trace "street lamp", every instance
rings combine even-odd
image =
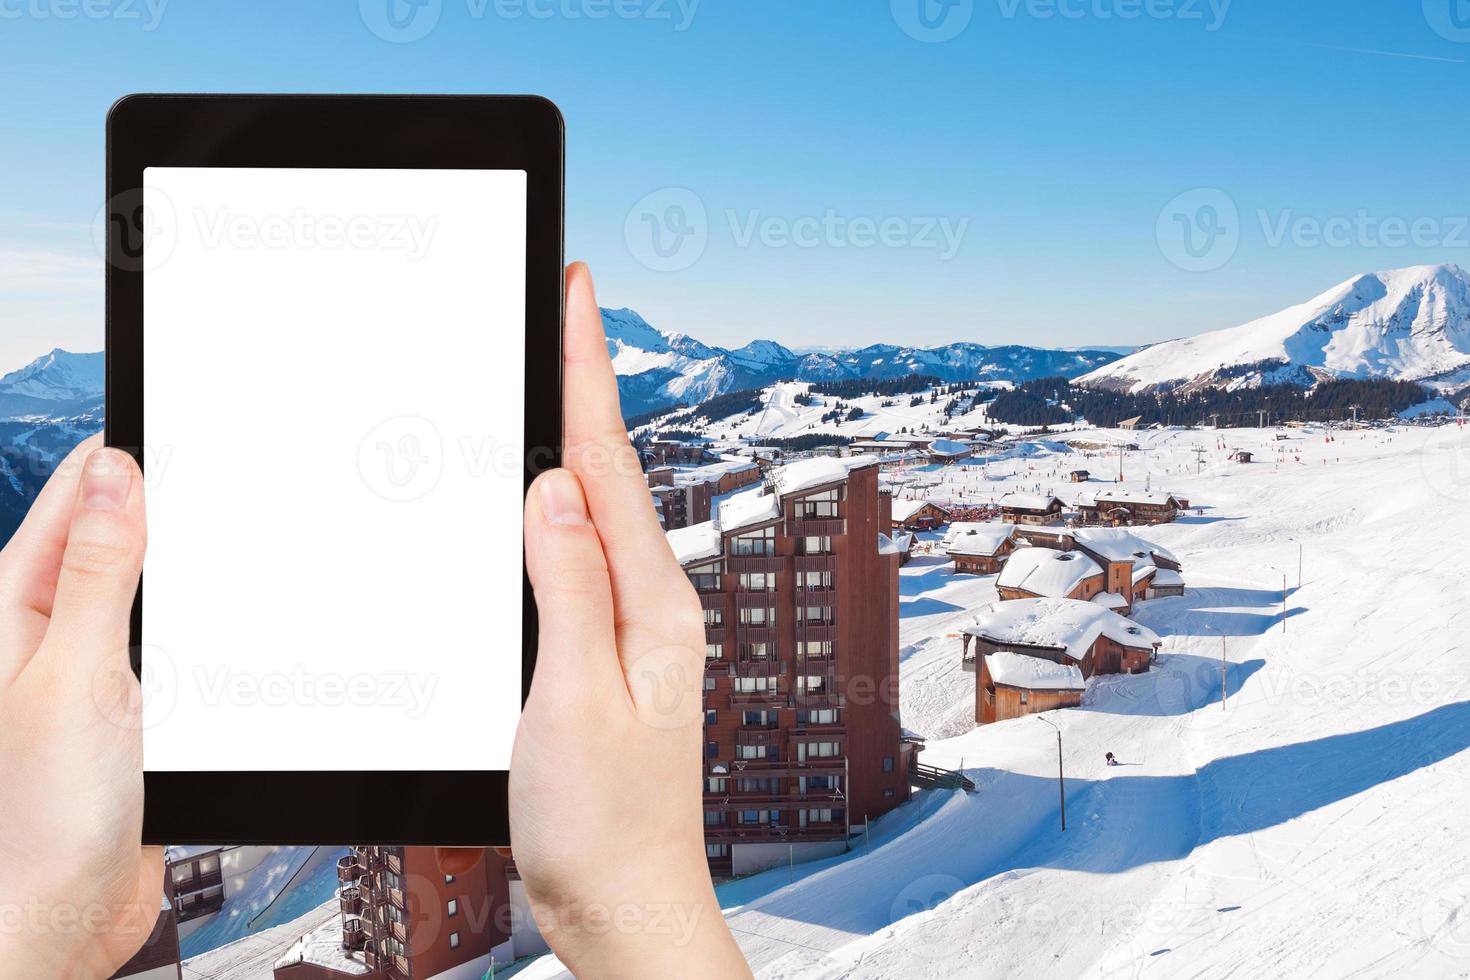
[[[1066,829],[1065,808],[1065,795],[1062,750],[1062,735],[1059,727],[1043,715],[1037,715],[1038,719],[1053,727],[1057,733],[1058,768],[1059,778],[1059,794],[1061,809],[1061,829],[1064,833]]]
[[[1225,709],[1227,697],[1227,674],[1226,641],[1224,631],[1213,625],[1207,624],[1206,628],[1219,634],[1221,641],[1221,659],[1220,666],[1222,706],[1222,710]]]
[[[1282,578],[1282,630],[1283,636],[1286,632],[1287,626],[1286,622],[1287,616],[1287,599],[1288,595],[1287,586],[1287,573],[1276,566],[1268,565],[1267,567],[1281,574]]]

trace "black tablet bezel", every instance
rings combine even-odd
[[[553,102],[530,96],[254,95],[130,95],[115,103],[107,118],[106,445],[127,449],[145,466],[143,402],[143,268],[137,245],[123,236],[141,202],[145,167],[519,169],[527,173],[525,414],[526,486],[540,470],[559,465],[561,424],[561,333],[563,290],[563,122]],[[506,771],[426,771],[228,772],[145,772],[144,843],[200,843],[509,845]],[[522,701],[529,690],[535,659],[536,607],[523,571]],[[131,624],[133,670],[141,675],[141,616],[144,589],[140,586]],[[494,384],[495,365],[486,365],[486,385]]]

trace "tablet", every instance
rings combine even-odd
[[[133,452],[144,472],[150,538],[132,628],[132,664],[141,679],[146,843],[276,843],[509,844],[506,789],[512,742],[534,664],[535,610],[523,564],[521,504],[534,473],[559,462],[563,185],[563,123],[553,104],[534,97],[133,95],[115,104],[107,122],[107,444]]]

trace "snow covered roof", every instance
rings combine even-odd
[[[928,450],[932,455],[941,456],[965,456],[971,453],[972,447],[962,442],[949,439],[937,439],[929,444]]]
[[[1167,504],[1172,500],[1177,501],[1170,493],[1162,491],[1116,489],[1098,490],[1092,497],[1096,504],[1145,504],[1159,506]]]
[[[1103,592],[1094,596],[1091,601],[1106,608],[1113,609],[1121,609],[1128,607],[1128,602],[1121,594],[1110,592]]]
[[[780,501],[777,495],[767,492],[765,488],[757,487],[731,496],[720,503],[716,523],[719,531],[726,533],[775,520],[780,517]]]
[[[1020,589],[1037,596],[1059,598],[1067,596],[1089,577],[1102,575],[1102,568],[1087,555],[1076,551],[1065,552],[1034,546],[1019,549],[1008,558],[997,579],[996,586]]]
[[[666,538],[677,559],[681,565],[687,565],[696,561],[718,557],[722,549],[722,534],[711,521],[667,531]]]
[[[912,547],[916,536],[910,532],[899,531],[892,534],[890,539],[894,545],[902,553],[908,552]]]
[[[892,505],[892,517],[895,522],[905,521],[912,517],[926,506],[930,506],[930,501],[919,499],[921,500],[893,500]]]
[[[676,475],[676,481],[684,484],[716,481],[721,477],[729,474],[757,469],[759,464],[747,459],[728,461],[722,461],[703,465]]]
[[[951,554],[978,556],[993,556],[1009,540],[1014,536],[1017,527],[1013,524],[989,522],[965,522],[963,529],[952,535],[946,536],[945,543],[946,551]]]
[[[1182,587],[1186,584],[1181,574],[1171,569],[1163,568],[1158,568],[1154,574],[1154,587]]]
[[[999,507],[1021,510],[1045,511],[1051,508],[1054,503],[1062,503],[1059,498],[1053,496],[1015,492],[1011,492],[1003,495],[998,501]]]
[[[362,952],[350,952],[342,950],[342,925],[340,919],[334,916],[296,941],[274,964],[276,969],[302,964],[320,967],[346,975],[366,976],[375,972],[367,966]]]
[[[985,655],[986,667],[992,681],[997,684],[1030,690],[1083,690],[1087,686],[1079,666],[1058,664],[1041,658],[1001,651]]]
[[[1150,558],[1157,556],[1175,564],[1179,564],[1177,557],[1166,548],[1148,541],[1126,528],[1079,528],[1072,532],[1073,539],[1113,561],[1133,560],[1135,564],[1148,563]]]
[[[815,457],[783,466],[773,471],[772,480],[777,492],[782,495],[795,494],[820,486],[845,480],[850,470],[877,465],[877,461],[871,458],[855,457]]]
[[[1053,648],[1065,651],[1068,656],[1080,662],[1100,636],[1105,636],[1124,646],[1140,649],[1150,648],[1162,642],[1154,632],[1096,603],[1069,599],[1042,598],[1005,601],[995,603],[977,615],[973,624],[965,628],[966,633],[1000,645],[1010,644]]]

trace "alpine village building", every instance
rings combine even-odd
[[[1154,632],[1094,602],[1063,598],[1047,598],[997,602],[977,616],[962,634],[962,669],[976,674],[975,719],[979,725],[1080,704],[1087,680],[1095,675],[1146,672],[1154,662],[1161,640]]]
[[[714,521],[668,532],[670,544],[698,593],[704,610],[706,639],[704,813],[707,856],[715,878],[746,874],[793,860],[811,859],[844,851],[851,833],[908,799],[911,768],[920,743],[900,728],[898,691],[899,550],[891,541],[891,497],[878,489],[879,462],[873,457],[820,457],[771,470],[764,485],[723,500]]]

